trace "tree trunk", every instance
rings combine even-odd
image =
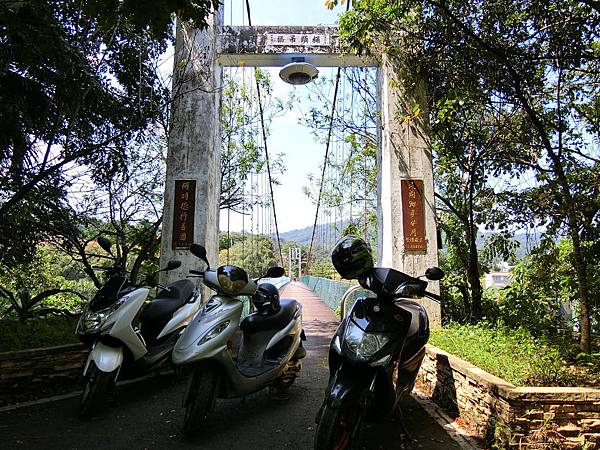
[[[471,293],[471,322],[475,323],[482,319],[482,288],[479,275],[479,271],[478,254],[475,237],[471,234],[469,248],[468,277]]]
[[[587,276],[587,269],[582,252],[579,233],[577,229],[569,223],[569,229],[573,244],[573,266],[575,270],[578,287],[578,293],[580,313],[580,330],[581,334],[580,341],[580,348],[582,352],[591,353],[591,330],[589,304],[589,292]]]
[[[457,286],[463,298],[463,303],[465,311],[465,316],[467,319],[467,321],[470,321],[470,317],[472,316],[472,309],[470,299],[469,292],[466,285],[461,283]]]

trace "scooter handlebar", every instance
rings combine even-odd
[[[441,304],[442,300],[441,296],[438,295],[427,291],[425,291],[425,296]]]

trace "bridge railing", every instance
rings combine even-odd
[[[312,276],[302,276],[301,281],[317,294],[338,316],[341,316],[342,310],[341,302],[342,298],[348,289],[357,285],[357,281],[334,280]],[[360,297],[370,296],[374,294],[366,289],[358,288],[349,294],[344,307],[345,313],[350,309],[352,304]]]

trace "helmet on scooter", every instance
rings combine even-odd
[[[342,278],[347,279],[356,279],[364,276],[374,267],[371,251],[369,244],[359,237],[353,236],[344,236],[336,244],[332,252],[332,262],[335,268]]]
[[[277,312],[280,308],[280,298],[278,289],[272,283],[261,283],[252,297],[252,301],[258,313],[263,314],[267,314],[273,312]]]

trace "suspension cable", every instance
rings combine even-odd
[[[264,113],[262,103],[260,84],[258,77],[256,75],[257,70],[255,68],[255,80],[258,102],[260,117],[263,140],[265,155],[265,160],[267,169],[269,184],[271,200],[273,207],[273,212],[275,227],[278,248],[281,264],[282,267],[284,263],[282,252],[276,211],[274,197],[273,188],[267,142],[266,130],[264,120]],[[248,25],[252,26],[249,0],[246,0],[246,5],[248,20]]]
[[[312,233],[306,265],[306,273],[308,274],[313,247],[319,212],[325,177],[325,173],[328,162],[328,158],[331,139],[333,129],[334,115],[335,117],[337,99],[341,72],[341,68],[338,66],[336,77],[334,93],[332,104],[332,109],[328,131],[324,160],[320,182],[320,186],[317,201],[315,216]]]

